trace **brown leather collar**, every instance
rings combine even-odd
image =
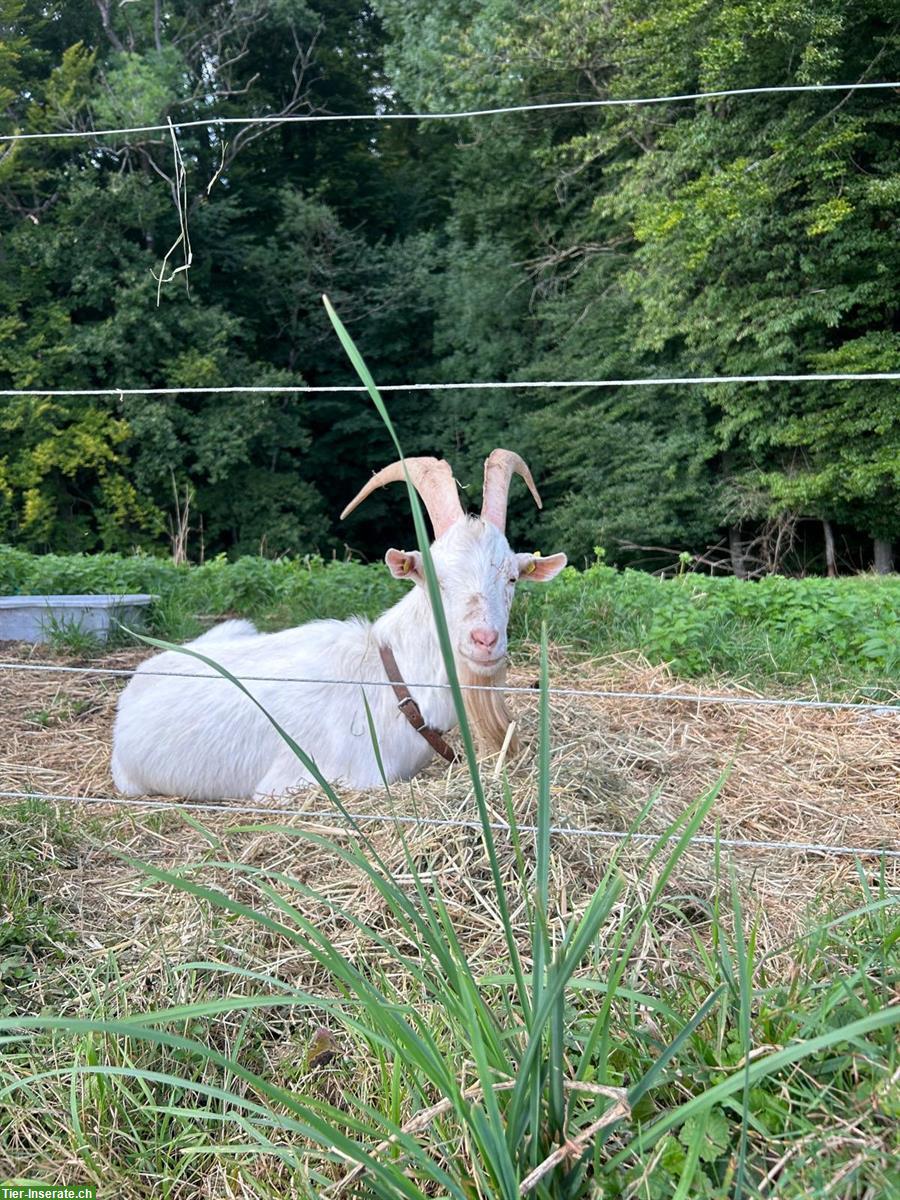
[[[432,747],[440,755],[449,762],[456,762],[458,757],[454,750],[447,744],[440,732],[427,725],[417,704],[408,689],[400,673],[394,654],[389,645],[379,645],[379,651],[387,675],[392,685],[400,710],[413,727]]]

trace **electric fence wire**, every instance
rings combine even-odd
[[[306,124],[363,121],[448,121],[528,112],[578,110],[656,105],[759,95],[776,95],[900,89],[900,81],[874,81],[869,82],[762,86],[646,97],[630,97],[536,103],[457,111],[421,113],[377,112],[346,114],[322,113],[302,113],[248,117],[211,117],[114,128],[65,130],[0,135],[0,143],[33,140],[79,139],[161,132],[213,126],[238,126],[244,128],[262,125]]]
[[[900,715],[900,704],[872,702],[812,700],[803,698],[762,697],[562,687],[547,688],[548,695],[557,696],[641,700],[695,704],[717,704],[725,706],[851,711],[860,711],[870,716]],[[0,662],[0,671],[81,674],[126,678],[138,673],[136,669],[7,662]],[[329,685],[363,687],[394,687],[389,679],[376,680],[258,675],[233,676],[242,683],[253,682],[305,685]],[[205,679],[230,682],[227,676],[213,672],[164,671],[145,669],[140,671],[141,676]],[[504,693],[527,695],[537,699],[539,692],[535,686],[460,684],[461,690],[480,691],[500,691]],[[448,690],[450,683],[405,681],[408,688]]]
[[[255,815],[298,817],[311,824],[326,822],[333,825],[342,819],[336,809],[314,811],[277,806],[249,805],[236,802],[183,801],[179,802],[129,797],[103,797],[27,792],[0,791],[0,799],[22,802],[35,801],[109,806],[161,810],[230,812]],[[763,851],[779,851],[841,857],[874,857],[900,860],[900,849],[839,845],[827,843],[732,838],[697,834],[688,839],[692,845]],[[358,823],[400,824],[417,827],[483,829],[481,820],[450,817],[430,817],[417,815],[377,812],[378,813],[348,813],[351,820]],[[556,824],[548,830],[554,836],[596,839],[626,842],[674,842],[680,840],[680,835],[674,834],[668,836]],[[514,829],[508,822],[490,821],[489,826],[493,832],[511,833]],[[537,833],[538,825],[522,823],[514,826],[517,833]]]
[[[660,386],[701,386],[756,383],[877,382],[900,381],[900,372],[845,372],[841,373],[791,373],[674,377],[649,377],[596,380],[488,381],[378,384],[379,391],[395,393],[439,391],[518,390],[639,387]],[[120,398],[145,396],[218,395],[248,394],[277,395],[361,394],[367,392],[367,387],[357,384],[335,385],[299,385],[282,385],[174,386],[137,388],[108,387],[69,389],[34,388],[0,389],[0,397],[109,397]]]

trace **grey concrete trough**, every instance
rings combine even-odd
[[[146,606],[157,597],[149,594],[109,594],[87,595],[24,595],[0,597],[0,640],[14,640],[32,642],[48,642],[55,631],[73,630],[92,635],[101,641],[106,641],[120,622],[130,628],[140,627]]]

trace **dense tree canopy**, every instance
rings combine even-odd
[[[815,92],[533,112],[467,120],[216,125],[210,117],[429,111],[564,100],[660,96],[766,85],[869,81],[900,78],[900,29],[893,0],[620,0],[608,6],[565,0],[524,7],[507,0],[136,0],[0,1],[0,105],[5,133],[89,131],[174,123],[174,130],[0,143],[0,388],[26,389],[347,383],[351,374],[320,305],[327,290],[381,382],[649,378],[728,374],[897,371],[900,367],[900,100],[895,90]],[[547,503],[539,520],[520,499],[512,506],[517,535],[585,557],[600,543],[615,560],[634,560],[646,546],[705,553],[739,571],[821,566],[821,531],[839,530],[848,565],[864,565],[897,534],[900,487],[900,405],[896,383],[852,382],[397,394],[388,398],[408,451],[446,454],[477,502],[479,461],[494,444],[510,444],[533,460]],[[177,494],[192,489],[190,553],[208,552],[382,550],[400,522],[401,498],[378,495],[344,526],[335,517],[360,480],[391,453],[377,417],[359,395],[269,396],[257,394],[0,398],[0,539],[34,549],[165,548]]]

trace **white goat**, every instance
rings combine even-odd
[[[374,622],[359,619],[315,621],[277,633],[261,634],[246,620],[227,621],[189,644],[239,677],[267,676],[244,686],[308,754],[327,781],[368,789],[382,784],[370,734],[363,696],[369,705],[387,780],[408,779],[422,769],[435,752],[425,735],[451,729],[458,721],[448,688],[420,688],[414,697],[428,730],[414,728],[415,702],[398,704],[394,689],[382,685],[388,677],[381,649],[390,647],[399,671],[394,680],[447,685],[419,551],[387,550],[386,562],[394,577],[409,579],[417,586]],[[119,700],[113,739],[112,772],[117,789],[126,795],[165,794],[206,800],[277,795],[311,784],[312,776],[252,701],[222,677],[196,678],[195,673],[213,673],[206,665],[178,652],[164,652],[142,663]],[[464,516],[449,464],[432,458],[405,459],[406,468],[428,512],[435,534],[432,552],[461,683],[487,685],[491,690],[464,692],[467,710],[483,748],[499,750],[510,720],[500,691],[492,690],[505,681],[508,616],[517,578],[551,580],[566,565],[565,555],[540,556],[513,553],[505,536],[507,496],[513,471],[524,478],[538,506],[542,504],[526,464],[513,452],[497,449],[487,458],[481,517]],[[343,518],[377,487],[404,479],[399,461],[376,473],[342,514]],[[355,680],[358,687],[332,683],[328,680]],[[319,683],[284,682],[294,676]]]

